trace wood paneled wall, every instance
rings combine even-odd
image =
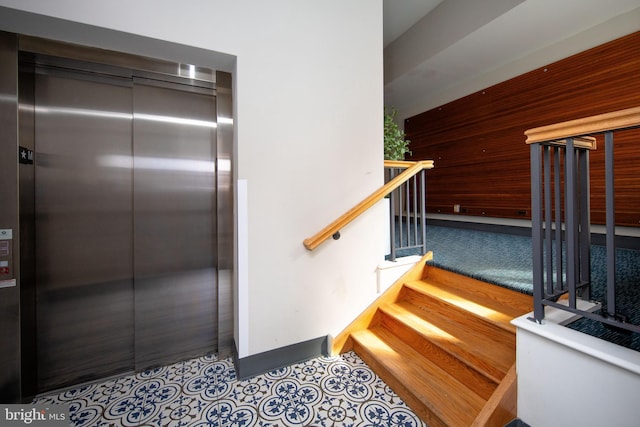
[[[428,172],[427,199],[428,212],[454,214],[454,205],[460,205],[460,215],[530,219],[530,177],[529,148],[525,143],[524,131],[531,128],[632,107],[640,106],[640,31],[537,69],[405,120],[405,130],[412,152],[411,160],[435,159],[435,168]],[[617,225],[640,226],[640,129],[615,133],[615,161],[616,221]],[[597,135],[598,146],[603,148],[591,153],[591,217],[594,224],[603,224],[605,220],[604,181],[604,143],[602,135]]]

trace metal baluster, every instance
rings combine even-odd
[[[543,290],[543,279],[542,275],[543,271],[542,222],[542,210],[541,165],[541,148],[539,144],[531,144],[530,148],[531,166],[531,174],[532,220],[532,247],[533,281],[534,313],[535,321],[540,322],[544,319]]]
[[[580,297],[586,300],[590,300],[590,283],[591,279],[590,274],[591,262],[590,258],[591,248],[590,223],[590,185],[589,162],[589,150],[585,149],[581,149],[579,154],[580,192],[580,230],[579,234],[580,238],[580,284],[583,285],[580,289]]]
[[[548,294],[554,294],[553,268],[552,260],[553,262],[552,249],[553,248],[552,233],[551,182],[550,184],[551,176],[550,154],[551,146],[543,146],[543,163],[544,195],[544,216],[545,218],[544,237],[546,279],[546,289]]]
[[[405,184],[405,211],[407,238],[406,247],[411,247],[410,230],[411,223],[410,216],[410,184],[408,180]]]
[[[413,204],[413,213],[414,235],[414,246],[418,246],[418,214],[417,209],[418,211],[417,200],[418,195],[417,192],[417,179],[418,181],[417,175],[412,178],[413,192],[412,202]]]
[[[404,236],[403,235],[404,228],[403,221],[403,187],[407,184],[403,184],[397,189],[398,195],[398,234],[399,232],[398,241],[398,249],[402,248],[404,244],[403,243]]]
[[[574,144],[573,138],[566,138],[566,145],[565,172],[565,216],[566,238],[567,262],[567,283],[569,291],[569,307],[576,308],[576,242],[577,236],[576,205],[577,201],[576,194],[576,164]]]
[[[426,216],[426,173],[424,169],[420,173],[420,183],[421,181],[420,192],[421,220],[422,244],[422,252],[423,256],[426,252]]]
[[[393,190],[390,194],[389,198],[390,198],[390,254],[390,260],[395,262],[396,256],[396,227],[395,208],[396,190]],[[395,169],[389,169],[390,176],[390,180],[395,177]]]
[[[554,151],[554,185],[555,207],[555,247],[556,253],[555,257],[556,261],[556,290],[561,292],[565,287],[563,277],[563,249],[562,244],[563,240],[562,235],[562,209],[561,170],[561,155],[562,151],[561,147],[556,147]]]
[[[615,205],[614,198],[615,194],[614,179],[614,158],[613,135],[612,130],[605,133],[605,180],[606,214],[606,242],[607,264],[607,312],[612,315],[616,315],[615,270],[616,262],[615,257],[616,248],[615,245]]]

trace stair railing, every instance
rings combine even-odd
[[[526,143],[530,145],[531,167],[533,286],[534,308],[533,320],[540,323],[544,318],[544,306],[551,306],[629,331],[640,332],[640,326],[629,323],[625,317],[616,311],[615,260],[614,145],[614,132],[640,127],[640,107],[618,111],[526,130]],[[589,152],[596,149],[596,139],[593,135],[604,134],[605,158],[606,242],[606,289],[607,299],[606,306],[595,312],[578,308],[578,299],[590,300],[591,272],[589,160]],[[568,304],[559,303],[558,298],[568,294]]]
[[[420,255],[424,255],[426,251],[426,175],[424,169],[414,175],[388,195],[389,201],[389,228],[390,252],[387,257],[391,261],[395,261],[399,253],[409,254],[413,250],[418,249]],[[399,161],[385,161],[385,182],[389,182],[413,164],[413,162]]]
[[[426,253],[424,233],[426,233],[425,225],[426,209],[426,176],[425,171],[434,167],[434,163],[431,159],[413,162],[405,161],[385,161],[385,168],[393,171],[386,174],[388,182],[341,216],[317,233],[303,241],[305,248],[312,250],[331,237],[337,240],[340,236],[340,230],[371,207],[389,195],[390,199],[391,220],[390,224],[392,261],[398,249],[394,243],[396,239],[395,233],[398,228],[394,221],[398,217],[407,224],[410,219],[416,224],[414,231],[418,229],[418,215],[420,219],[422,238],[420,244],[422,248],[422,254]],[[416,244],[416,239],[404,240],[407,244],[398,248],[406,248]],[[411,216],[414,211],[416,215]],[[407,196],[411,196],[410,201]]]

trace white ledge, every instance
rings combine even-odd
[[[636,374],[640,376],[640,352],[635,351],[603,340],[569,328],[563,325],[577,317],[573,314],[553,307],[545,307],[545,318],[542,324],[532,321],[533,312],[517,318],[510,322],[518,328],[560,344]],[[588,310],[595,305],[578,300],[578,308]]]
[[[415,265],[423,257],[418,255],[413,255],[409,256],[396,258],[396,261],[391,261],[387,260],[383,261],[378,265],[377,269],[382,270],[390,269],[410,265]]]

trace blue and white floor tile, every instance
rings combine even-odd
[[[336,357],[322,357],[240,381],[236,379],[234,367],[230,359],[218,359],[214,356],[198,358],[155,369],[38,398],[35,404],[69,404],[72,426],[186,426],[245,427],[308,426],[325,427],[348,426],[371,426],[416,427],[425,425],[387,385],[353,352]]]

